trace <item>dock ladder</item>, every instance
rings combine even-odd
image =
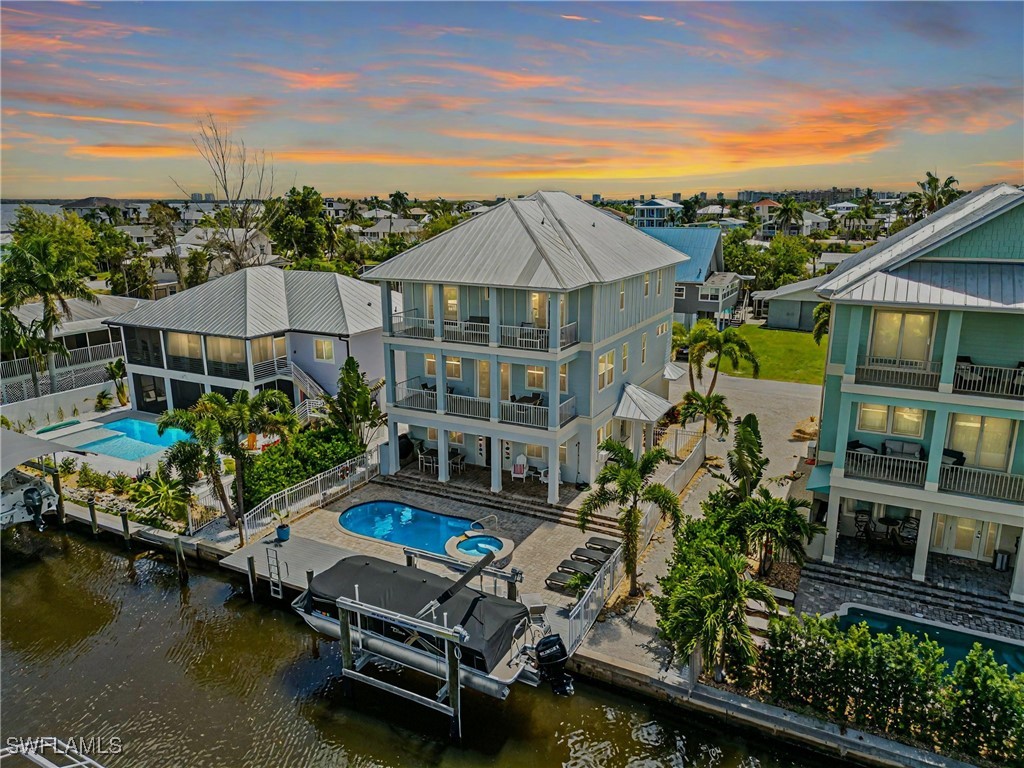
[[[280,564],[277,550],[272,547],[267,547],[268,571],[271,596],[279,599],[283,597],[283,585],[280,568]]]

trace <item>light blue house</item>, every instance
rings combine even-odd
[[[979,190],[842,263],[818,288],[819,295],[833,304],[818,454],[808,487],[828,502],[823,559],[832,563],[844,536],[887,535],[913,552],[913,579],[925,580],[930,552],[987,561],[1000,551],[1014,570],[1010,599],[1024,601],[1024,335],[1024,191],[1005,184]]]
[[[491,491],[501,491],[505,473],[524,455],[532,473],[548,483],[548,501],[558,502],[558,482],[592,481],[603,459],[597,446],[609,437],[633,442],[634,450],[653,443],[652,425],[668,408],[666,375],[671,338],[674,273],[684,255],[563,192],[538,192],[528,197],[504,202],[372,269],[365,278],[381,283],[389,434],[388,472],[399,472],[398,428],[403,424],[425,453],[455,460],[437,462],[437,477],[444,482],[464,464],[490,468]],[[392,317],[390,288],[401,291],[405,311]],[[395,373],[403,360],[407,378]]]

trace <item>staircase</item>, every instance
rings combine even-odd
[[[1024,605],[1011,602],[1007,596],[994,591],[971,593],[931,583],[892,578],[855,569],[845,565],[807,562],[802,571],[802,579],[839,587],[858,590],[891,599],[909,600],[924,603],[933,608],[944,609],[1024,626]]]
[[[305,396],[304,400],[292,409],[292,413],[299,419],[300,423],[304,425],[323,415],[323,398],[326,393],[324,389],[307,373],[292,361],[290,365],[293,381]]]
[[[512,513],[577,528],[577,516],[575,511],[564,507],[547,505],[541,502],[506,493],[493,494],[489,491],[450,483],[442,483],[410,474],[400,474],[375,478],[374,482],[399,489],[476,505],[482,508]],[[594,515],[586,531],[596,535],[612,535],[617,538],[621,535],[616,518],[606,515]]]

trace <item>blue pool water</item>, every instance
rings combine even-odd
[[[127,460],[138,460],[159,452],[180,441],[189,439],[188,433],[174,428],[167,429],[162,436],[157,433],[157,424],[132,418],[124,418],[103,425],[103,429],[109,430],[120,434],[106,437],[80,446],[82,449]]]
[[[438,554],[445,555],[445,544],[449,538],[461,535],[471,527],[471,521],[465,518],[449,516],[390,501],[374,501],[357,505],[348,509],[339,516],[339,524],[345,529],[353,533],[404,546],[408,546]]]
[[[873,634],[895,634],[896,628],[901,627],[906,632],[922,637],[926,635],[944,648],[950,672],[957,662],[965,658],[975,642],[980,642],[982,646],[993,651],[996,661],[1007,666],[1011,674],[1024,672],[1024,646],[992,639],[980,637],[948,628],[919,623],[903,617],[891,616],[857,608],[850,608],[847,614],[839,617],[838,624],[841,629],[847,629],[851,626],[865,622]]]
[[[461,542],[457,546],[458,550],[467,554],[483,556],[490,552],[498,552],[502,546],[501,540],[491,536],[473,536]]]

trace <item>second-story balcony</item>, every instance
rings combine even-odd
[[[966,466],[946,465],[940,468],[938,487],[940,491],[962,495],[974,496],[1020,503],[1024,503],[1024,476]]]
[[[171,370],[194,373],[203,374],[204,372],[203,360],[200,358],[172,355],[167,353],[167,368]]]
[[[941,361],[923,361],[871,356],[859,358],[854,378],[857,383],[920,389],[938,390],[941,370]]]
[[[159,343],[154,343],[150,341],[141,339],[128,339],[125,344],[126,357],[129,364],[140,365],[158,368],[164,368],[164,363]]]
[[[54,367],[60,369],[97,364],[113,360],[124,355],[124,350],[121,342],[113,342],[70,350],[67,355],[59,354],[54,355]],[[13,360],[3,361],[0,365],[0,377],[8,379],[31,375],[34,365],[30,358],[21,358]]]
[[[898,456],[869,453],[858,450],[848,450],[846,454],[845,469],[846,476],[859,479],[873,480],[900,485],[924,487],[928,461]]]
[[[438,335],[447,342],[484,346],[493,345],[502,347],[543,351],[550,350],[552,329],[539,327],[532,323],[520,323],[516,325],[499,324],[496,335],[492,336],[489,317],[483,316],[471,316],[463,320],[446,319],[441,322],[440,333],[434,319],[423,317],[421,310],[413,309],[392,316],[392,335],[396,337],[420,339],[432,339]],[[557,328],[559,348],[564,349],[579,343],[578,322],[571,322]]]
[[[541,429],[548,429],[550,422],[550,410],[548,405],[544,405],[542,396],[534,395],[530,397],[498,401],[496,419],[502,423]],[[437,413],[439,400],[435,385],[418,376],[396,385],[394,406],[434,413]],[[487,398],[457,394],[450,387],[444,398],[444,414],[452,416],[490,421],[492,416],[492,402]],[[575,396],[569,396],[558,404],[558,427],[566,424],[577,416]]]
[[[977,365],[959,358],[955,366],[953,381],[953,391],[958,393],[1018,399],[1024,399],[1024,364],[1019,364],[1015,368],[996,366]]]
[[[212,360],[208,360],[207,365],[208,375],[217,377],[241,380],[248,380],[249,376],[248,368],[245,363],[235,362],[225,362]]]
[[[291,372],[291,367],[286,356],[254,362],[253,367],[253,372],[254,380],[258,380],[275,377],[280,374],[286,375]]]

